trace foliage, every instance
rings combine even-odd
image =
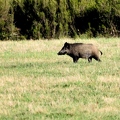
[[[33,39],[46,38],[44,39],[56,38],[65,37],[63,36],[72,37],[80,36],[83,34],[87,34],[89,38],[90,37],[105,36],[119,36],[120,34],[120,5],[119,0],[4,0],[0,0],[0,31],[0,39],[14,39],[16,35],[19,39],[24,37],[20,37],[23,36],[27,39]]]
[[[9,8],[6,6],[7,5],[2,2],[4,1],[0,1],[0,38],[3,39],[7,38],[9,36],[10,32],[10,28],[9,24],[11,23],[10,17],[8,13]]]

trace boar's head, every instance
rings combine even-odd
[[[66,42],[62,48],[57,54],[60,55],[64,55],[68,53],[69,53],[70,49],[69,51],[70,47],[70,44]]]

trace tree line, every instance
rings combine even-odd
[[[105,37],[115,36],[120,36],[120,1],[118,0],[0,0],[0,40],[6,40],[10,39],[14,40],[19,39],[41,39],[39,38],[46,39],[56,38],[67,37],[72,37],[83,36],[83,35],[87,37],[96,37],[100,36]]]

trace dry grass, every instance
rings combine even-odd
[[[120,43],[119,38],[110,38],[108,39],[102,38],[98,39],[78,39],[74,40],[70,39],[65,39],[45,41],[41,40],[37,41],[10,41],[0,42],[0,91],[0,119],[15,119],[19,120],[24,119],[61,119],[72,119],[70,120],[78,119],[82,119],[87,120],[92,119],[103,120],[108,119],[106,120],[120,119],[120,113],[119,115],[120,107],[120,58]],[[66,41],[69,42],[77,42],[92,43],[99,47],[99,49],[104,53],[101,57],[102,62],[100,63],[94,60],[89,64],[86,60],[80,59],[77,64],[72,63],[72,59],[67,56],[57,56],[57,53],[61,48]]]

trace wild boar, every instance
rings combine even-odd
[[[73,58],[73,62],[76,63],[77,62],[79,58],[88,59],[88,62],[92,62],[92,58],[93,58],[98,61],[100,62],[101,61],[99,57],[99,53],[101,53],[102,56],[102,53],[97,47],[92,44],[78,43],[72,43],[74,44],[65,42],[63,48],[56,54],[61,55],[65,55],[66,54]]]

